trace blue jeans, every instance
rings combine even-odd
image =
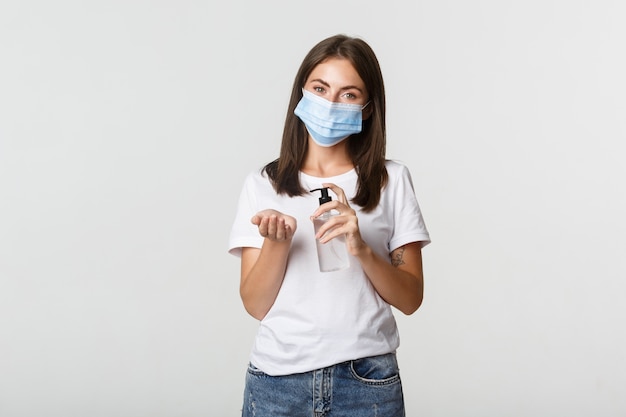
[[[247,373],[242,417],[401,417],[405,417],[403,394],[396,357],[394,353],[389,354],[345,362],[325,368],[304,373],[282,376],[269,376],[250,364]]]

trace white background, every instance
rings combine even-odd
[[[238,260],[226,253],[228,234],[243,176],[277,156],[291,83],[303,57],[317,41],[339,32],[362,37],[376,50],[385,77],[388,103],[388,156],[409,165],[433,243],[424,250],[426,289],[424,306],[409,318],[397,313],[402,339],[399,355],[409,416],[569,416],[626,416],[625,245],[624,141],[626,137],[626,4],[618,0],[434,1],[128,1],[13,1],[0,2],[0,416],[84,417],[238,416],[247,360],[257,323],[245,313],[238,296]]]

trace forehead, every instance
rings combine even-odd
[[[329,58],[314,67],[307,79],[307,83],[315,80],[322,81],[334,87],[352,86],[356,86],[363,89],[365,86],[363,81],[350,61],[344,58]]]

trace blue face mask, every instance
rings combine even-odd
[[[368,105],[362,106],[357,104],[337,103],[329,101],[308,91],[303,89],[303,96],[293,112],[302,120],[313,140],[319,145],[325,147],[329,147],[334,146],[353,134],[361,132],[362,128],[362,109]]]

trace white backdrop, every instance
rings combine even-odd
[[[228,234],[243,176],[277,156],[287,100],[295,73],[306,52],[318,41],[337,32],[360,36],[370,43],[380,59],[388,94],[388,156],[408,164],[433,241],[424,251],[426,290],[424,306],[409,318],[397,313],[402,339],[399,355],[409,416],[449,417],[522,416],[622,416],[626,415],[625,246],[624,140],[626,136],[625,3],[618,0],[434,1],[231,1],[6,1],[0,3],[0,416],[5,417],[83,417],[238,416],[247,357],[257,325],[243,310],[238,294],[238,260],[226,253]]]

